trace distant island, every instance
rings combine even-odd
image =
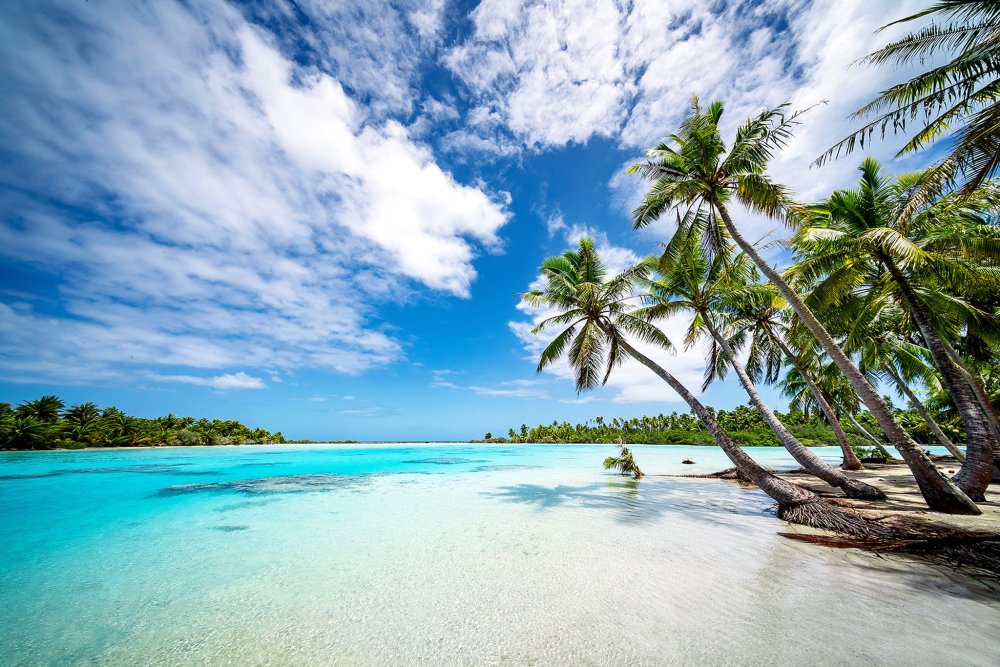
[[[360,440],[334,440],[286,439],[281,432],[247,426],[238,421],[167,415],[154,418],[131,417],[116,407],[99,408],[93,401],[69,406],[56,395],[47,395],[15,405],[0,401],[0,449],[17,450],[76,449],[105,447],[214,446],[276,444],[360,444]],[[692,413],[674,413],[606,420],[600,415],[583,423],[554,422],[530,427],[525,424],[501,436],[488,432],[480,439],[469,439],[471,443],[617,444],[715,445],[712,436]],[[755,407],[744,405],[730,410],[710,410],[738,444],[743,447],[782,446]],[[791,432],[806,446],[836,446],[838,442],[834,431],[821,415],[792,408],[788,413],[777,413]],[[873,417],[864,410],[852,416],[854,424],[845,435],[860,457],[880,458],[881,445],[878,427]],[[929,442],[933,437],[916,411],[895,408],[895,415],[917,442]],[[953,416],[943,412],[938,415],[943,427],[958,441],[964,440]]]
[[[238,421],[175,416],[171,414],[151,419],[131,416],[114,407],[100,408],[92,401],[67,407],[63,400],[51,394],[34,400],[26,401],[13,408],[10,403],[0,403],[0,448],[22,450],[57,449],[81,449],[95,447],[135,447],[258,444],[280,444],[305,441],[289,441],[279,432],[272,433],[262,428],[251,428]]]

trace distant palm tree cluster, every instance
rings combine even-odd
[[[607,420],[600,416],[582,423],[556,422],[530,427],[523,423],[519,429],[510,428],[504,436],[486,433],[482,441],[497,443],[576,443],[714,445],[715,441],[703,423],[691,413],[674,413]],[[788,413],[774,413],[794,436],[807,446],[836,446],[840,436],[814,404],[814,396],[800,394],[793,397],[793,407]],[[782,446],[781,441],[753,403],[728,410],[707,409],[739,446]],[[849,424],[843,426],[843,435],[854,452],[868,458],[891,458],[882,455],[879,448],[884,444],[879,440],[872,441],[872,431],[879,431],[876,423],[868,411],[859,411],[853,416],[858,423],[857,428]],[[933,444],[933,433],[917,410],[904,410],[894,406],[893,413],[915,440],[925,444]],[[963,435],[959,430],[958,416],[945,409],[939,410],[931,398],[925,408],[934,411],[934,419],[958,441]],[[787,379],[780,382],[783,387],[790,384]]]
[[[52,394],[11,407],[10,403],[0,403],[0,449],[43,449],[64,448],[157,446],[172,445],[208,445],[282,443],[286,441],[280,432],[273,433],[261,428],[252,429],[235,420],[211,420],[169,415],[152,419],[129,416],[114,407],[100,409],[92,401],[67,408],[61,399]]]
[[[862,161],[857,187],[834,191],[824,201],[804,203],[766,173],[770,160],[785,146],[803,117],[782,105],[748,119],[728,142],[721,133],[722,101],[704,107],[696,100],[679,128],[628,170],[651,183],[633,218],[635,229],[667,217],[676,224],[657,254],[611,276],[591,239],[541,264],[543,287],[521,295],[525,303],[548,312],[535,333],[558,327],[558,332],[541,354],[538,370],[567,357],[580,392],[604,384],[617,366],[629,358],[646,366],[680,396],[739,471],[777,501],[780,515],[791,520],[861,535],[883,530],[861,515],[821,501],[817,495],[764,469],[740,448],[729,429],[657,357],[675,345],[656,325],[665,318],[680,315],[690,318],[683,345],[703,342],[708,349],[704,386],[728,372],[734,372],[763,421],[803,468],[853,498],[883,499],[883,491],[844,472],[861,467],[841,420],[885,451],[893,446],[908,466],[929,508],[946,513],[975,514],[1000,464],[1000,426],[997,415],[997,369],[1000,363],[1000,189],[995,178],[1000,158],[1000,2],[945,0],[905,21],[932,15],[936,22],[870,55],[870,64],[948,61],[888,90],[857,113],[882,115],[818,159],[818,163],[871,141],[873,130],[907,132],[907,122],[920,126],[902,151],[915,151],[946,135],[951,153],[922,172],[893,176],[871,158]],[[800,407],[811,406],[822,414],[843,449],[843,465],[837,469],[818,458],[788,426],[788,416],[775,413],[763,401],[757,385],[777,381],[785,370],[784,388]],[[911,403],[934,438],[962,464],[953,478],[937,466],[875,387],[879,381],[895,386]],[[732,217],[736,205],[751,213],[785,221],[793,231],[778,259],[788,263],[781,271]],[[921,388],[952,410],[961,428],[950,430],[917,394]],[[867,429],[857,420],[862,404],[871,420]],[[966,441],[965,452],[954,445],[955,438]]]

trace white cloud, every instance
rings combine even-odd
[[[420,285],[464,297],[477,274],[471,263],[480,249],[499,251],[497,231],[509,217],[497,195],[457,182],[398,122],[381,120],[371,105],[361,107],[332,76],[294,64],[228,4],[122,3],[114,8],[77,2],[7,12],[0,28],[0,73],[9,92],[1,103],[5,120],[0,132],[6,151],[18,157],[0,164],[0,176],[9,187],[1,197],[0,255],[61,276],[57,299],[67,315],[54,315],[50,304],[29,304],[5,294],[0,332],[5,358],[3,378],[14,381],[90,381],[131,376],[137,368],[153,365],[208,369],[262,368],[273,374],[307,366],[352,374],[402,357],[401,344],[371,323],[376,300],[403,299]],[[409,18],[420,31],[431,30],[433,20],[414,2]]]
[[[567,225],[562,213],[558,211],[546,218],[545,222],[547,231],[550,237],[554,236],[556,232],[567,229]]]
[[[474,34],[448,52],[445,61],[494,124],[528,147],[544,148],[603,136],[616,138],[623,148],[639,151],[673,130],[688,111],[691,97],[697,94],[705,102],[721,97],[727,104],[725,127],[729,133],[747,116],[790,99],[798,109],[829,99],[830,105],[812,110],[786,150],[777,157],[772,172],[807,200],[852,182],[860,154],[820,170],[808,168],[813,159],[857,125],[846,117],[880,90],[905,76],[905,70],[852,67],[852,63],[906,28],[897,27],[875,35],[876,28],[926,5],[922,0],[776,0],[766,3],[711,3],[692,0],[636,0],[626,3],[608,0],[484,0],[473,14]],[[644,189],[638,179],[615,172],[611,184],[615,204],[628,211]],[[875,154],[889,160],[900,141],[885,141],[872,147]],[[467,138],[463,146],[475,150],[478,142]]]
[[[383,406],[368,406],[370,407],[355,408],[339,410],[338,414],[351,417],[373,418],[394,416],[399,413],[395,408]]]
[[[530,398],[549,398],[548,392],[542,386],[547,382],[536,379],[518,379],[499,382],[494,386],[472,385],[462,385],[447,379],[460,373],[452,370],[434,370],[432,374],[431,387],[437,388],[472,392],[477,395],[497,397]]]
[[[379,117],[410,111],[421,95],[416,85],[419,71],[429,57],[433,47],[440,39],[444,6],[443,0],[403,0],[391,3],[333,2],[326,0],[270,0],[266,2],[239,4],[241,10],[255,23],[272,26],[284,53],[302,57],[302,44],[308,47],[307,56],[352,91],[355,98],[364,100],[369,111]]]
[[[617,129],[624,100],[622,64],[616,56],[619,15],[613,3],[602,0],[577,0],[551,3],[484,0],[472,14],[475,30],[473,37],[447,54],[444,63],[483,100],[483,108],[496,115],[528,145],[561,145],[571,141],[583,142],[595,134],[611,135]]]
[[[162,375],[152,374],[148,378],[158,382],[177,383],[211,387],[218,390],[241,389],[263,389],[267,387],[260,378],[251,376],[242,371],[211,377],[206,377],[187,375]]]
[[[562,399],[558,400],[559,403],[564,404],[586,404],[602,400],[604,399],[594,395],[590,395],[588,396],[584,396],[574,399]]]
[[[407,18],[421,37],[431,39],[436,38],[441,27],[444,4],[444,0],[428,0],[430,1],[411,3],[415,6],[407,14]],[[381,43],[385,42],[384,38]]]

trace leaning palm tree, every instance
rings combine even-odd
[[[928,385],[937,382],[935,370],[924,360],[928,351],[901,333],[905,323],[901,312],[894,304],[890,304],[891,313],[888,317],[878,316],[857,323],[857,329],[867,329],[864,333],[851,337],[860,343],[860,367],[863,371],[869,368],[886,377],[895,387],[898,394],[905,397],[923,418],[929,430],[943,447],[960,462],[965,462],[965,455],[944,432],[911,387],[912,384]]]
[[[1000,161],[1000,5],[994,0],[939,0],[927,9],[888,24],[882,29],[931,16],[934,22],[868,55],[862,62],[875,66],[889,64],[903,66],[915,63],[934,62],[933,66],[904,82],[888,88],[854,114],[855,119],[870,119],[865,125],[839,142],[817,159],[817,164],[865,145],[877,131],[884,136],[888,130],[894,133],[908,132],[908,124],[919,128],[896,156],[916,151],[950,134],[950,152],[926,173],[921,189],[922,198],[964,179],[966,191],[971,191],[997,171]],[[945,54],[951,58],[942,63],[938,57]]]
[[[630,336],[666,350],[673,348],[671,342],[658,328],[631,312],[627,302],[636,296],[634,282],[648,277],[649,264],[645,262],[610,277],[591,240],[583,239],[576,250],[545,259],[540,269],[545,286],[520,295],[524,302],[533,307],[552,309],[556,312],[540,322],[532,331],[539,333],[553,326],[564,327],[540,354],[538,368],[539,372],[565,355],[574,373],[577,390],[584,391],[605,383],[616,366],[632,357],[662,379],[686,402],[739,472],[778,503],[778,515],[787,520],[855,535],[880,534],[881,527],[855,513],[831,506],[807,489],[777,477],[758,464],[738,446],[705,406],[671,373],[634,347],[628,340]]]
[[[970,304],[963,296],[996,294],[997,272],[989,265],[1000,252],[1000,229],[987,221],[1000,201],[1000,190],[987,186],[966,197],[951,192],[907,217],[899,212],[910,204],[917,175],[890,179],[875,160],[868,158],[860,165],[861,177],[858,188],[835,191],[826,202],[800,210],[800,227],[792,239],[799,261],[789,274],[816,283],[810,298],[819,310],[844,313],[846,301],[860,301],[858,322],[868,323],[888,306],[897,305],[911,318],[958,410],[968,436],[967,459],[956,478],[959,487],[974,500],[983,500],[996,463],[1000,465],[1000,429],[987,411],[980,409],[972,383],[948,355],[945,331],[959,328],[963,320],[976,319],[987,322],[993,318]]]
[[[711,342],[706,387],[713,379],[717,368],[726,365],[734,370],[753,404],[785,448],[808,472],[834,487],[840,487],[848,497],[863,499],[885,499],[885,494],[874,486],[852,478],[828,464],[798,440],[767,405],[741,360],[736,348],[745,342],[745,331],[738,333],[735,343],[724,330],[727,310],[732,315],[735,304],[745,303],[755,297],[757,273],[743,254],[729,258],[726,253],[718,253],[710,260],[705,257],[698,242],[669,243],[658,263],[660,278],[648,283],[650,305],[635,312],[648,320],[663,319],[685,311],[693,314],[685,342],[691,346],[707,332]],[[684,239],[691,239],[683,228],[678,231]],[[741,324],[736,320],[734,328],[738,331]]]
[[[791,367],[790,372],[796,372],[804,390],[810,397],[803,403],[807,406],[813,405],[821,412],[834,433],[842,453],[842,468],[848,470],[859,470],[863,467],[848,438],[836,412],[812,377],[812,372],[806,368],[805,355],[792,349],[792,328],[787,324],[789,319],[785,302],[771,285],[758,285],[747,298],[739,300],[731,306],[739,319],[740,324],[751,336],[750,351],[746,367],[754,379],[762,378],[772,384],[777,381],[781,362],[785,360]]]
[[[861,404],[850,385],[834,364],[822,361],[818,355],[813,354],[804,365],[812,381],[835,411],[837,415],[847,421],[856,432],[878,450],[882,458],[887,461],[897,461],[896,457],[887,449],[883,441],[858,421],[858,417],[861,412]],[[782,390],[787,395],[794,392],[796,383],[801,380],[794,369],[789,372],[781,383]]]
[[[646,151],[647,162],[632,165],[629,170],[653,182],[650,189],[633,213],[635,228],[643,227],[672,210],[685,210],[685,217],[702,226],[705,245],[711,246],[726,242],[721,229],[746,253],[782,295],[802,322],[849,381],[888,437],[907,462],[929,507],[938,511],[963,514],[979,514],[980,510],[970,498],[939,470],[894,418],[890,409],[801,298],[741,232],[732,219],[727,205],[734,200],[753,212],[772,217],[786,215],[790,201],[789,192],[766,176],[766,168],[774,152],[785,144],[798,120],[798,114],[787,114],[787,104],[764,111],[738,128],[732,145],[727,148],[719,128],[724,106],[716,101],[703,110],[696,98],[691,113],[670,140]]]

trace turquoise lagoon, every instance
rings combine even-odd
[[[988,583],[912,560],[802,544],[777,535],[788,528],[771,514],[769,500],[760,492],[717,481],[648,477],[636,483],[600,469],[610,446],[496,446],[440,445],[230,447],[0,454],[0,665],[657,664],[994,664],[1000,647],[1000,593]],[[650,473],[713,471],[727,466],[716,447],[637,447],[636,460]],[[782,449],[749,449],[754,457],[779,470],[794,465]],[[836,449],[821,449],[822,455],[836,461]]]

